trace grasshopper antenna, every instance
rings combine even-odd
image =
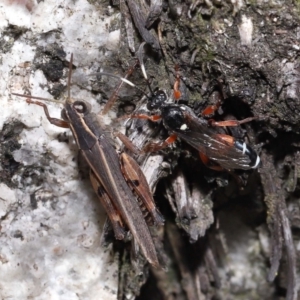
[[[24,94],[14,93],[10,93],[13,95],[25,98],[28,98],[38,100],[46,101],[56,103],[62,103],[55,100],[46,98],[33,96]]]
[[[61,102],[51,99],[40,97],[30,95],[15,93],[11,93],[12,95],[21,97],[25,98],[36,99],[34,100],[39,100],[56,103],[61,103]],[[71,78],[72,74],[73,58],[73,54],[72,52],[69,64],[69,70],[67,88],[68,90],[67,95],[68,93],[68,98],[66,99],[70,100],[70,92]]]
[[[67,84],[67,97],[68,101],[70,101],[71,95],[70,91],[71,81],[72,74],[73,58],[73,53],[72,53],[70,58],[69,67],[68,81]]]

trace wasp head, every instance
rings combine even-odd
[[[167,98],[167,97],[166,93],[162,90],[158,90],[153,93],[153,94],[149,99],[147,105],[147,109],[151,111],[156,109],[160,109],[165,102],[166,102]]]

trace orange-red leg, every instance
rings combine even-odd
[[[175,67],[176,75],[176,77],[175,82],[173,87],[174,91],[173,93],[174,97],[174,98],[177,102],[180,98],[181,96],[181,93],[179,89],[180,89],[180,82],[179,67],[177,64]]]
[[[222,84],[219,80],[215,80],[217,83],[218,90],[220,94],[220,97],[218,97],[216,104],[208,106],[202,111],[201,115],[204,116],[212,115],[213,114],[218,110],[222,103],[225,98],[226,98],[224,94]]]
[[[155,152],[161,150],[165,148],[169,145],[175,142],[177,138],[177,135],[175,134],[173,134],[167,138],[163,143],[150,143],[145,146],[142,150],[144,152]]]
[[[69,124],[68,122],[61,119],[54,118],[50,117],[48,109],[46,104],[43,103],[38,101],[34,101],[30,99],[26,99],[26,102],[29,104],[33,104],[38,105],[42,107],[43,107],[45,114],[50,123],[56,126],[64,128],[69,128]]]
[[[234,137],[224,134],[218,134],[216,135],[228,144],[233,146],[235,141]]]
[[[129,116],[129,118],[133,118],[144,119],[149,120],[153,122],[159,121],[161,118],[161,116],[159,115],[150,115],[150,116],[145,114],[141,114],[139,115],[133,115]]]
[[[142,114],[136,115],[132,114],[134,115],[126,115],[118,118],[117,120],[132,119],[136,118],[137,119],[142,119],[149,120],[153,122],[156,122],[160,120],[161,118],[161,116],[159,115],[150,115]]]
[[[217,126],[224,127],[229,126],[233,127],[234,126],[238,126],[245,123],[250,122],[255,119],[257,118],[255,117],[251,117],[241,120],[235,120],[219,121],[215,121],[212,119],[208,121],[211,126]]]
[[[216,165],[214,165],[210,164],[210,160],[209,157],[208,157],[204,154],[200,152],[199,151],[199,155],[201,160],[205,166],[216,171],[223,171],[224,169],[223,167]]]
[[[221,105],[221,101],[219,100],[215,105],[211,105],[206,107],[202,112],[201,114],[202,116],[206,116],[214,114],[219,108]]]

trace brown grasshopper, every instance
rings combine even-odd
[[[105,209],[111,222],[116,238],[122,240],[125,236],[125,228],[128,228],[139,245],[147,261],[154,266],[159,266],[156,250],[147,224],[142,210],[150,214],[153,223],[157,225],[163,224],[163,218],[155,206],[154,201],[145,177],[138,165],[130,156],[124,153],[119,156],[112,144],[111,140],[105,128],[98,116],[90,112],[90,109],[87,103],[83,101],[73,101],[70,96],[70,90],[73,56],[72,54],[69,65],[68,86],[68,95],[62,110],[62,119],[58,119],[50,117],[47,106],[43,103],[39,101],[34,101],[31,99],[42,100],[49,100],[44,98],[12,93],[14,95],[27,98],[26,100],[28,104],[34,104],[43,107],[46,116],[50,123],[56,126],[66,128],[70,128],[72,132],[77,145],[82,155],[90,167],[90,177],[93,188]],[[137,198],[141,199],[139,204]]]

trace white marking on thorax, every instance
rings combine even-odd
[[[181,125],[180,130],[183,130],[184,131],[188,129],[188,126],[186,124],[182,124],[184,125]]]

